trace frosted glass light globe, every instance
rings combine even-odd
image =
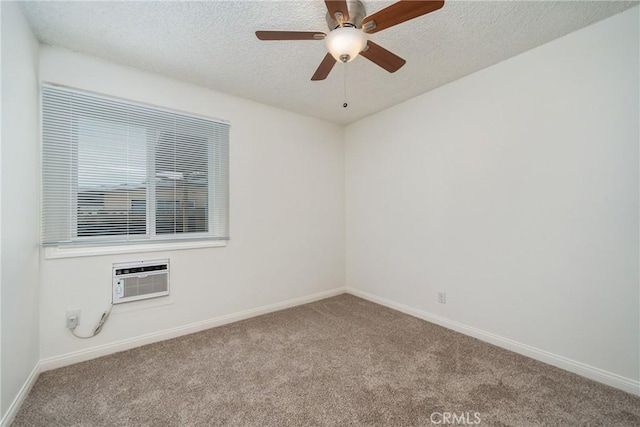
[[[344,62],[350,62],[365,48],[367,41],[365,34],[361,30],[351,27],[341,27],[330,32],[325,39],[325,44],[328,51],[337,61]]]

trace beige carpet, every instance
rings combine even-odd
[[[101,358],[41,374],[15,420],[14,426],[338,426],[356,425],[423,426],[442,422],[448,412],[451,421],[492,426],[571,425],[640,426],[640,398],[420,320],[349,295],[336,297]]]

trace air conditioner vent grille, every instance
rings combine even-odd
[[[159,265],[155,265],[135,267],[125,268],[119,268],[115,270],[115,275],[133,274],[138,273],[165,270],[169,269],[167,264],[161,264]]]
[[[169,295],[169,260],[156,260],[154,261],[142,261],[129,263],[113,264],[113,303],[115,304]]]

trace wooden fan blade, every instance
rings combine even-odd
[[[322,80],[326,79],[326,78],[332,69],[336,62],[336,61],[331,54],[327,53],[317,69],[311,79],[313,81]]]
[[[349,20],[349,14],[346,0],[324,0],[330,16],[333,20],[340,24]],[[336,13],[342,14],[337,16],[336,17]]]
[[[359,54],[363,56],[389,72],[392,73],[401,68],[406,62],[406,61],[389,51],[369,40],[367,43],[367,48]]]
[[[444,6],[444,1],[429,1],[407,0],[401,0],[375,13],[364,18],[361,25],[363,30],[367,33],[375,33],[379,31],[437,10]]]
[[[263,40],[323,40],[327,34],[321,32],[291,31],[256,31],[256,35],[258,39]]]

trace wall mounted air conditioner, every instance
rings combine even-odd
[[[162,260],[143,261],[113,264],[113,294],[112,303],[116,304],[170,295],[169,294],[169,259]]]

